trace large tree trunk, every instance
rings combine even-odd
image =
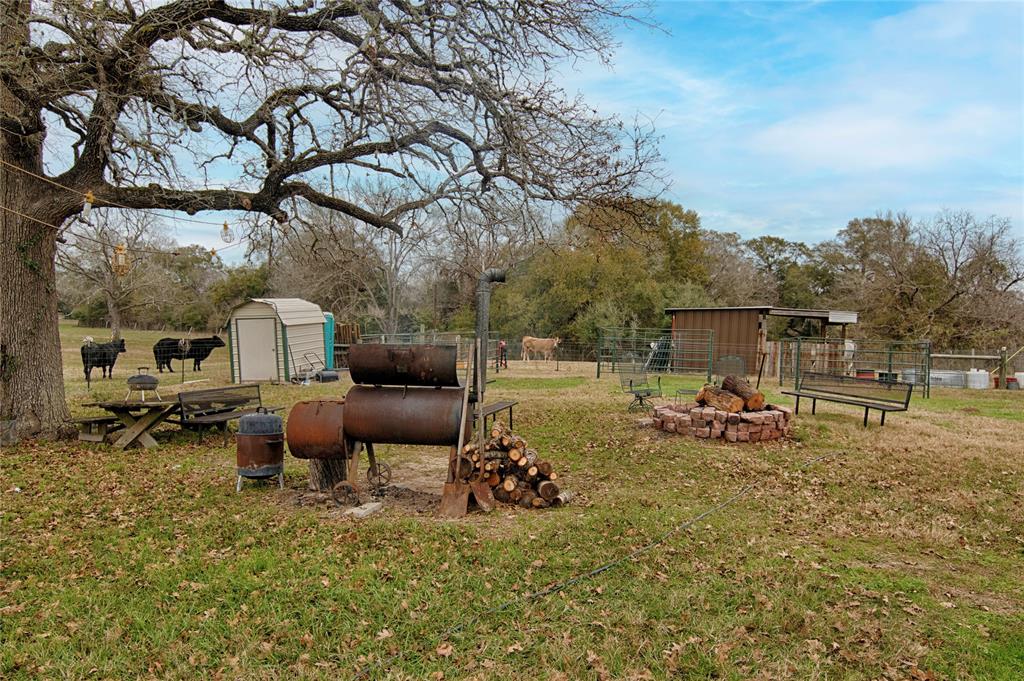
[[[118,302],[108,289],[104,291],[105,300],[107,308],[112,340],[117,340],[121,338],[121,329],[122,323],[120,310],[118,306]]]
[[[337,483],[347,479],[348,469],[348,459],[309,459],[309,488],[314,491],[329,492]]]
[[[0,164],[0,236],[0,422],[5,422],[3,431],[16,438],[34,435],[55,436],[65,431],[70,415],[65,400],[59,332],[55,265],[56,231],[30,219],[59,226],[67,212],[67,198],[23,172]],[[20,100],[0,84],[0,118],[31,122],[30,134],[0,133],[0,160],[31,172],[42,173],[42,128],[39,113],[26,112]],[[6,54],[15,54],[19,45],[27,42],[27,25],[23,20],[31,9],[28,0],[1,0],[0,42]]]

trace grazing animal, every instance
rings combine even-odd
[[[201,362],[207,359],[214,349],[226,346],[219,336],[214,335],[213,337],[190,339],[187,351],[182,347],[181,339],[167,338],[160,339],[153,347],[154,358],[159,372],[163,372],[165,366],[169,372],[174,372],[170,361],[174,360],[193,359],[193,371],[201,371]]]
[[[522,340],[522,361],[529,361],[530,357],[530,353],[540,353],[546,361],[550,361],[552,359],[561,339],[557,337],[555,338],[539,338],[528,336],[524,336]]]
[[[95,343],[91,337],[86,337],[81,348],[81,353],[86,381],[91,383],[91,370],[96,367],[101,368],[103,378],[112,378],[112,370],[115,364],[118,354],[126,352],[126,347],[124,339],[103,343]]]

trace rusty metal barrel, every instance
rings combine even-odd
[[[264,478],[280,475],[283,471],[284,436],[282,419],[279,415],[264,413],[243,415],[239,421],[239,428],[236,438],[236,460],[238,476],[248,478]]]
[[[344,429],[347,436],[357,441],[394,444],[443,445],[458,445],[462,410],[463,392],[458,388],[390,387],[375,387],[356,385],[351,388],[346,396]]]
[[[455,346],[417,345],[356,344],[349,347],[348,361],[351,378],[355,384],[374,385],[455,387],[459,385],[456,368],[457,350]]]
[[[289,451],[295,458],[310,459],[329,459],[348,458],[349,452],[346,444],[344,427],[347,416],[346,399],[319,399],[299,402],[293,406],[288,416],[286,434]]]

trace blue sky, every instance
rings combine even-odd
[[[965,208],[985,217],[991,214],[1012,218],[1016,230],[1024,237],[1024,107],[1022,91],[1024,3],[865,3],[728,3],[658,2],[652,12],[664,32],[636,26],[615,30],[619,46],[611,68],[585,62],[562,74],[566,90],[582,93],[601,112],[652,120],[663,137],[662,150],[673,185],[667,198],[699,211],[707,228],[736,231],[746,237],[770,234],[813,243],[832,236],[852,218],[892,209],[926,219],[942,208]]]

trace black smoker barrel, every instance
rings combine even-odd
[[[375,387],[358,385],[352,387],[346,395],[344,411],[344,427],[346,436],[362,442],[453,446],[458,445],[462,406],[462,390],[457,388],[389,387]]]
[[[349,368],[353,383],[368,385],[431,386],[455,387],[459,385],[456,369],[456,346],[416,345],[356,344],[349,348]]]

